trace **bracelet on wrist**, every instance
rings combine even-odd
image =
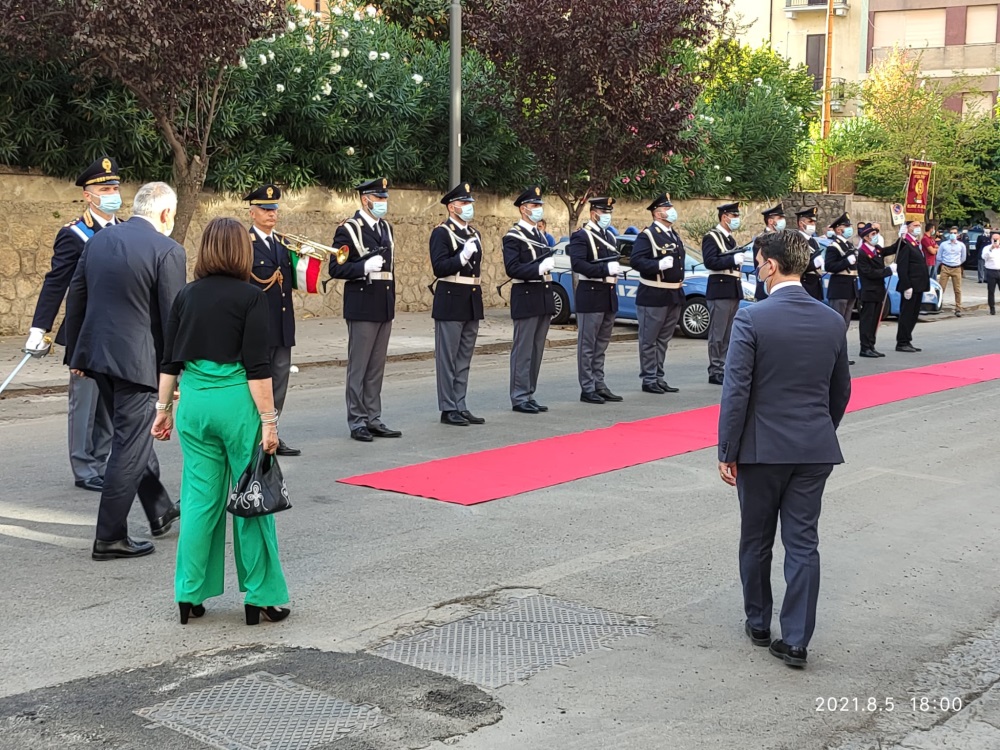
[[[171,411],[173,406],[173,402],[171,401],[167,403],[156,402],[155,407],[156,411],[165,412]]]

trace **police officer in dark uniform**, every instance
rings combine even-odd
[[[702,254],[705,265],[709,270],[706,292],[706,299],[710,313],[708,336],[708,352],[709,356],[708,383],[722,386],[733,320],[744,296],[742,285],[741,267],[746,256],[738,250],[736,240],[732,233],[739,228],[741,219],[738,202],[718,206],[719,224],[705,235],[702,242]]]
[[[438,400],[442,424],[456,426],[485,423],[485,419],[475,416],[468,410],[466,402],[469,372],[478,334],[479,322],[484,317],[481,279],[482,245],[480,233],[469,225],[474,216],[474,200],[469,183],[461,183],[443,196],[440,202],[448,208],[448,218],[432,231],[429,246],[431,265],[436,278],[432,314],[435,324],[435,357]]]
[[[606,350],[610,342],[618,306],[617,283],[621,268],[619,263],[615,237],[609,230],[615,199],[610,197],[590,198],[590,219],[586,225],[572,234],[568,247],[572,270],[579,278],[575,294],[575,304],[578,333],[578,375],[581,388],[580,401],[592,404],[602,404],[608,401],[617,402],[624,399],[609,390],[605,382],[604,364]]]
[[[269,305],[269,330],[270,362],[275,407],[279,414],[283,411],[291,364],[291,349],[295,344],[295,322],[292,295],[292,273],[290,250],[281,236],[273,231],[277,221],[281,190],[273,184],[266,184],[250,193],[243,199],[251,204],[249,210],[252,223],[250,231],[254,254],[253,269],[250,281],[263,289]],[[298,456],[302,451],[289,446],[281,439],[276,453],[281,456]]]
[[[882,248],[878,246],[879,234],[879,227],[871,223],[863,223],[859,230],[861,243],[858,249],[858,271],[861,285],[860,298],[861,307],[859,317],[860,357],[877,358],[886,356],[875,349],[877,329],[881,318],[887,292],[885,281],[893,275],[892,268],[885,265]]]
[[[555,265],[546,239],[537,226],[544,213],[541,186],[532,186],[520,194],[513,203],[520,211],[520,221],[506,233],[502,241],[502,247],[505,269],[511,279],[510,306],[514,329],[510,363],[510,395],[513,411],[528,414],[535,414],[548,411],[548,407],[538,403],[534,398],[551,318],[555,313],[551,272]]]
[[[797,226],[799,231],[807,241],[811,249],[810,260],[806,270],[801,277],[803,287],[811,297],[819,301],[823,301],[823,294],[822,277],[825,272],[825,251],[815,238],[817,213],[817,207],[808,207],[796,212]]]
[[[850,217],[845,212],[828,227],[833,233],[825,253],[825,268],[831,274],[827,290],[827,298],[831,307],[844,317],[845,327],[849,327],[853,310],[857,299],[857,282],[858,278],[857,263],[857,250],[850,241],[854,231]]]
[[[347,260],[341,265],[331,258],[330,271],[332,278],[344,279],[344,312],[349,334],[346,393],[348,424],[352,439],[372,443],[373,437],[392,438],[401,437],[402,432],[387,427],[381,420],[381,392],[395,305],[394,258],[394,240],[391,226],[384,218],[388,210],[388,182],[385,177],[361,183],[358,187],[362,208],[337,228],[333,241],[335,248],[347,246],[350,250]]]
[[[755,273],[757,268],[757,258],[759,247],[759,240],[767,234],[784,230],[786,226],[786,222],[783,205],[779,203],[774,206],[763,211],[762,214],[765,224],[764,230],[762,234],[755,238],[753,249],[753,260]],[[758,279],[755,290],[755,301],[760,301],[764,299],[768,296],[763,282]]]
[[[637,315],[639,327],[639,352],[640,374],[643,392],[658,394],[678,392],[678,388],[670,386],[665,380],[664,364],[666,352],[685,305],[685,296],[682,288],[686,255],[682,240],[674,228],[678,215],[667,193],[658,196],[647,208],[652,214],[653,223],[636,237],[630,257],[630,264],[640,275],[640,283],[636,295]]]
[[[83,215],[61,228],[55,239],[50,271],[46,274],[36,306],[25,350],[38,351],[49,348],[44,335],[51,330],[64,299],[86,242],[104,227],[116,223],[115,214],[121,206],[120,183],[117,164],[114,159],[105,156],[98,159],[79,175],[75,184],[82,189],[86,208]],[[95,380],[70,373],[68,396],[68,439],[70,460],[76,487],[93,491],[102,491],[105,468],[110,453],[113,431],[109,412],[102,400]],[[55,344],[66,346],[65,330],[62,324],[55,338]]]

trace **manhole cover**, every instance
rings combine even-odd
[[[376,706],[351,704],[295,682],[290,677],[257,672],[152,706],[136,710],[135,714],[222,750],[309,750],[347,735],[372,728],[386,721]]]
[[[647,635],[651,625],[645,618],[635,618],[542,595],[536,595],[512,600],[505,605],[385,645],[371,652],[382,657],[486,687],[493,688],[526,679],[540,671],[611,644],[627,636]]]

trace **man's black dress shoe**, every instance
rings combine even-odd
[[[667,382],[663,380],[658,380],[657,385],[666,393],[675,393],[679,392],[679,388],[669,386]]]
[[[367,428],[369,432],[373,437],[392,438],[398,438],[402,436],[402,432],[397,430],[393,430],[387,427],[383,424],[369,424]]]
[[[665,392],[659,385],[655,383],[651,384],[642,383],[641,389],[643,392],[657,394],[664,394]]]
[[[458,413],[470,424],[481,425],[486,423],[486,419],[473,415],[469,410],[462,410]]]
[[[789,646],[780,639],[772,642],[769,647],[769,652],[774,656],[783,660],[788,666],[796,668],[805,668],[807,661],[807,649],[804,647]]]
[[[712,375],[714,376],[709,376],[708,381],[709,384],[722,386],[724,378],[720,375]]]
[[[546,412],[550,409],[547,406],[541,405],[536,401],[534,399],[530,399],[528,403],[535,407],[539,412]]]
[[[283,441],[279,439],[279,445],[277,449],[276,454],[280,456],[301,456],[301,450],[289,446]]]
[[[613,393],[605,387],[606,388],[600,388],[596,390],[596,393],[606,401],[615,402],[619,402],[623,401],[623,397],[617,395]]]
[[[96,476],[83,480],[75,480],[75,487],[91,491],[102,492],[104,485],[103,478]]]
[[[909,353],[913,353],[921,351],[919,348],[914,347],[910,344],[905,344],[901,345],[896,345],[896,351],[901,352]]]
[[[150,531],[152,536],[157,537],[161,536],[169,532],[174,521],[180,517],[180,508],[178,504],[173,504],[168,511],[158,518],[150,522]]]
[[[593,404],[604,404],[606,400],[595,392],[581,392],[580,399],[581,402]]]
[[[865,358],[877,358],[880,356],[872,350],[862,350],[859,355],[860,357]]]
[[[749,621],[745,621],[745,632],[755,646],[759,646],[766,647],[771,645],[771,635],[770,630],[760,630],[752,628]]]
[[[529,401],[523,403],[512,405],[512,411],[527,414],[538,414],[539,410]]]
[[[442,412],[440,421],[443,424],[454,426],[469,426],[469,421],[463,417],[459,411],[445,411],[447,412]]]
[[[92,551],[92,559],[98,561],[104,561],[116,559],[140,557],[151,554],[155,551],[154,545],[147,541],[137,541],[127,537],[121,540],[110,542],[95,540]]]
[[[848,365],[851,366],[855,365],[857,363],[853,360],[848,359]]]
[[[875,349],[871,349],[870,351],[876,356],[881,358],[887,356]]]
[[[373,437],[367,427],[360,427],[350,431],[350,435],[352,439],[363,442],[373,442]]]

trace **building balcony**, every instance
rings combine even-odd
[[[828,6],[827,0],[784,0],[784,9],[786,18],[791,19],[795,19],[799,13],[825,13]],[[833,0],[833,8],[835,16],[846,16],[850,7],[847,0]]]
[[[920,58],[920,71],[984,71],[991,72],[1000,66],[1000,44],[974,44],[972,45],[952,45],[940,47],[911,48],[907,51]],[[892,51],[891,46],[872,49],[872,61],[876,62],[886,58]]]

